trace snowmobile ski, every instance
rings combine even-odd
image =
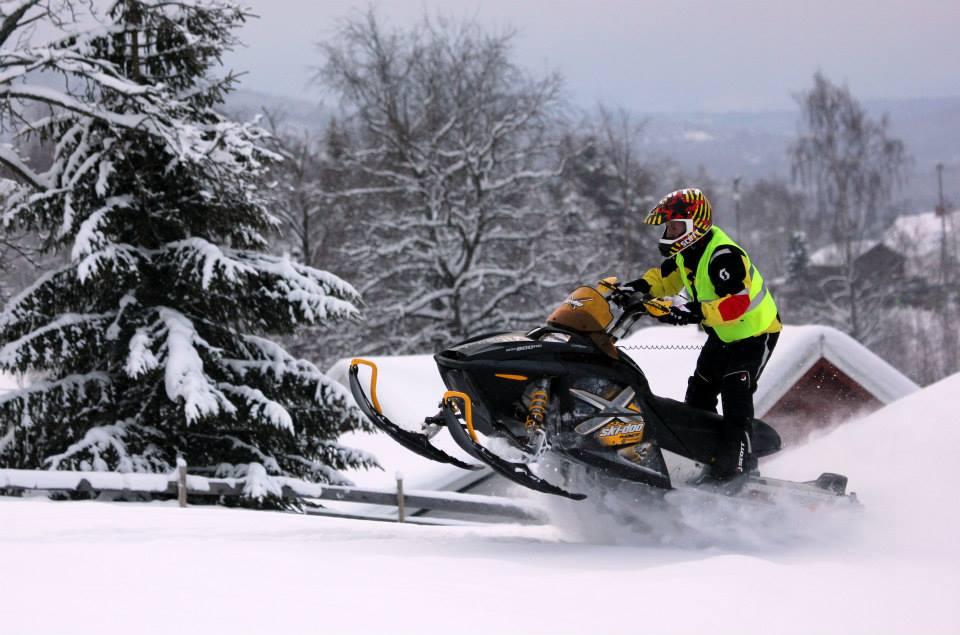
[[[353,359],[349,368],[349,380],[351,391],[355,400],[363,413],[375,426],[387,434],[404,447],[426,458],[439,462],[451,464],[462,469],[473,470],[481,469],[481,465],[470,464],[450,455],[432,444],[426,434],[407,430],[394,423],[382,414],[376,395],[376,380],[377,372],[375,364],[367,360],[359,359]],[[358,378],[358,365],[366,365],[372,368],[371,389],[372,402],[363,391]]]
[[[805,500],[812,504],[824,503],[828,504],[847,503],[859,505],[859,501],[855,492],[846,493],[847,477],[833,473],[822,473],[817,479],[810,481],[796,482],[766,477],[758,474],[749,476],[745,489],[748,495],[755,497],[774,496],[778,494],[801,500]]]
[[[465,403],[465,418],[468,424],[470,434],[465,430],[446,395],[442,405],[442,409],[447,427],[456,443],[470,455],[490,466],[493,470],[507,478],[525,487],[544,493],[561,496],[575,500],[583,500],[587,496],[583,494],[570,492],[550,483],[536,475],[523,463],[511,462],[499,457],[475,441],[472,435],[473,431],[469,413],[470,404],[469,397],[463,395]]]
[[[814,508],[824,505],[846,504],[859,505],[859,501],[855,493],[846,493],[847,477],[832,473],[823,473],[816,480],[797,482],[767,477],[755,472],[721,482],[702,477],[697,477],[688,481],[687,485],[699,491],[759,502],[773,502],[781,498],[791,499],[809,507]]]

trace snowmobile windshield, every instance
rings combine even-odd
[[[548,317],[547,321],[549,325],[586,333],[596,333],[603,332],[613,320],[613,315],[607,300],[598,290],[590,287],[579,287],[573,291],[555,311]]]

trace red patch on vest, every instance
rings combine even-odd
[[[746,311],[749,306],[750,302],[748,294],[731,296],[720,302],[718,306],[719,313],[724,321],[730,321],[741,317]]]

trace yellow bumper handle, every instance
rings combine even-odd
[[[376,389],[378,370],[376,364],[368,360],[360,358],[354,358],[350,363],[351,370],[359,365],[367,366],[371,368],[371,386],[370,390],[372,403],[378,414],[383,414],[377,396]]]
[[[465,393],[457,391],[446,391],[443,396],[443,400],[445,403],[452,399],[461,399],[464,404],[463,412],[467,427],[469,433],[474,442],[479,442],[472,421],[472,402],[470,396]]]
[[[672,302],[670,299],[658,298],[657,299],[644,301],[644,307],[651,316],[656,317],[661,317],[670,313]]]

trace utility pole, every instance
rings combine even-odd
[[[936,166],[938,182],[938,203],[934,211],[941,219],[941,240],[940,271],[937,307],[941,321],[943,361],[944,365],[941,370],[943,375],[947,375],[956,371],[958,366],[958,341],[955,321],[951,319],[951,310],[955,293],[951,293],[951,284],[953,276],[950,276],[947,243],[947,208],[943,192],[943,164],[939,162]]]
[[[940,278],[941,284],[946,284],[947,274],[947,245],[946,208],[944,199],[942,177],[944,168],[943,163],[938,163],[936,166],[938,181],[938,204],[935,210],[936,215],[940,216],[941,224],[941,241]]]
[[[739,186],[742,178],[738,176],[733,179],[733,196],[735,207],[735,219],[737,240],[742,241],[744,238],[741,232],[740,213],[740,199]]]

